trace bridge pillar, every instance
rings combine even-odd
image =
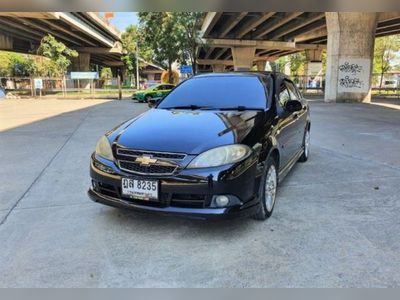
[[[12,50],[13,48],[13,38],[9,36],[2,34],[0,34],[0,49],[3,50]]]
[[[212,67],[213,72],[214,72],[218,73],[216,72],[222,73],[220,72],[225,72],[225,65],[221,64],[213,64]]]
[[[247,71],[251,69],[252,68],[255,55],[255,47],[231,47],[234,64],[234,70],[237,71]]]
[[[322,50],[320,49],[309,49],[305,51],[305,55],[306,59],[304,66],[304,74],[305,76],[302,83],[303,87],[306,88],[307,86],[316,88],[320,88],[322,84],[322,83],[320,79],[322,78],[316,78],[317,74],[321,75],[322,71]]]
[[[256,61],[256,65],[257,71],[265,71],[266,67],[266,65],[267,61],[265,60],[258,60],[260,61]]]
[[[371,97],[371,80],[375,33],[378,14],[374,13],[342,12],[327,12],[326,17],[328,34],[327,57],[327,66],[325,94],[325,102],[369,102]]]
[[[79,72],[79,71],[83,72],[91,70],[90,69],[90,53],[86,53],[80,52],[78,56],[71,59],[71,70]]]
[[[90,53],[86,53],[80,52],[78,56],[76,57],[71,58],[71,71],[78,72],[85,72],[90,71]],[[82,79],[78,81],[80,82],[78,87],[78,82],[76,81],[73,83],[77,88],[90,89],[90,82],[91,81]]]

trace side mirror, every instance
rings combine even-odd
[[[286,102],[285,106],[285,110],[289,112],[294,112],[302,110],[303,106],[301,102],[297,100],[290,100]]]
[[[148,107],[152,108],[153,107],[157,105],[161,100],[161,98],[153,98],[155,99],[150,99],[148,102]]]

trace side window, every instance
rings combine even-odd
[[[283,108],[288,100],[290,100],[290,98],[288,90],[284,82],[282,82],[280,86],[279,97],[278,101],[281,107]]]
[[[298,93],[295,87],[292,82],[285,81],[285,83],[288,89],[288,91],[290,95],[290,99],[293,100],[300,100]]]

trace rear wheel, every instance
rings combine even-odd
[[[303,141],[303,152],[300,158],[299,157],[299,162],[305,162],[308,160],[310,148],[310,130],[307,128],[304,134]]]
[[[278,172],[277,165],[273,157],[269,157],[266,163],[264,174],[262,178],[259,195],[260,205],[259,211],[253,217],[258,220],[265,220],[269,218],[272,214],[275,205],[276,199],[276,195],[278,180]]]

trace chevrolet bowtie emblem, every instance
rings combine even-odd
[[[141,157],[137,157],[135,160],[135,162],[139,163],[140,165],[147,166],[153,164],[157,162],[157,159],[153,159],[152,157],[148,156],[143,156]]]

